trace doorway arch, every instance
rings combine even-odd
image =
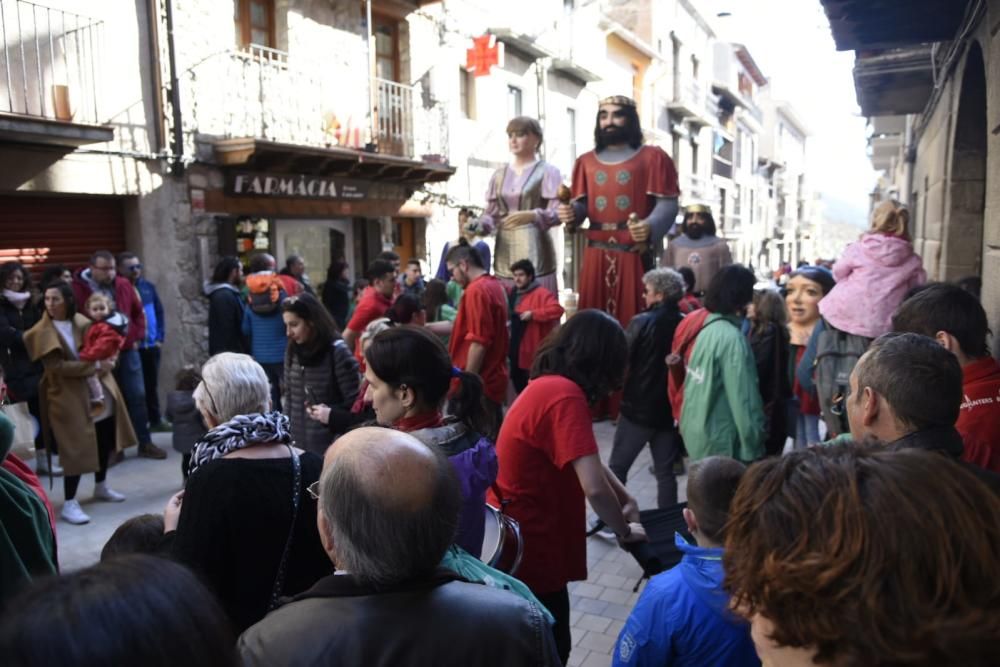
[[[978,42],[972,42],[966,58],[960,85],[953,143],[951,173],[949,187],[949,211],[944,248],[944,262],[940,278],[952,280],[971,275],[981,276],[983,267],[983,239],[984,235],[987,153],[988,134],[985,65],[982,51]]]

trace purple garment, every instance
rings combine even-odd
[[[448,456],[458,478],[462,499],[462,503],[455,540],[455,544],[477,557],[481,554],[485,528],[485,514],[486,492],[495,481],[498,468],[494,442],[468,429],[461,423],[453,422],[440,427],[421,429],[409,433],[429,446],[436,446]]]
[[[446,258],[448,253],[455,243],[449,242],[444,245],[435,278],[447,283],[451,278],[450,274],[447,269]],[[491,269],[491,253],[488,244],[481,240],[471,244],[478,253],[483,263],[485,270],[489,273]]]
[[[547,203],[543,208],[540,201],[535,209],[535,224],[542,230],[546,230],[558,224],[559,220],[556,209],[559,203],[557,196],[558,189],[563,179],[558,169],[547,162],[543,167],[544,171],[541,189],[541,196]],[[524,186],[538,162],[525,167],[519,176],[512,168],[507,166],[503,182],[501,195],[510,212],[521,210],[521,197]],[[495,179],[491,179],[486,195],[487,205],[483,215],[478,220],[485,234],[492,234],[496,231],[497,219],[501,210],[497,202],[499,194],[495,192]]]

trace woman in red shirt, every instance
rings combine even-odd
[[[497,449],[499,472],[496,485],[490,495],[492,503],[507,502],[506,511],[519,522],[524,541],[524,554],[517,575],[557,619],[553,629],[561,659],[566,663],[571,647],[567,582],[586,579],[586,500],[622,543],[643,541],[647,538],[638,520],[638,505],[608,468],[601,462],[588,406],[621,388],[627,363],[627,346],[624,332],[617,321],[604,312],[590,309],[579,312],[538,350],[531,374],[533,378],[508,411],[499,434]]]

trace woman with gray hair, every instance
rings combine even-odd
[[[677,504],[677,483],[672,464],[681,456],[681,442],[667,394],[667,367],[664,360],[671,348],[675,329],[683,317],[677,305],[687,289],[682,275],[671,269],[661,268],[649,271],[643,276],[644,294],[647,310],[633,317],[626,331],[629,349],[628,365],[619,417],[608,467],[624,485],[629,469],[644,446],[649,443],[658,490],[657,502],[659,509]]]
[[[223,352],[211,358],[202,369],[202,379],[193,396],[209,431],[193,448],[186,488],[171,498],[165,510],[165,533],[176,558],[198,572],[218,597],[238,633],[264,617],[280,596],[301,593],[332,570],[316,530],[316,502],[305,489],[319,478],[322,466],[320,457],[292,446],[287,416],[271,410],[269,382],[263,368],[248,355]]]

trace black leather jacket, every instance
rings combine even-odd
[[[433,578],[378,589],[359,583],[349,575],[330,575],[244,632],[237,645],[245,667],[293,665],[364,665],[368,667],[397,667],[434,665],[438,667],[465,666],[556,667],[560,664],[551,629],[536,606],[508,592],[458,579],[451,571],[439,570]]]
[[[670,351],[675,330],[683,317],[676,303],[661,303],[634,317],[629,324],[626,332],[629,348],[629,365],[624,387],[621,411],[628,419],[642,426],[660,428],[670,428],[673,424],[673,416],[667,393],[667,369],[665,358]]]

